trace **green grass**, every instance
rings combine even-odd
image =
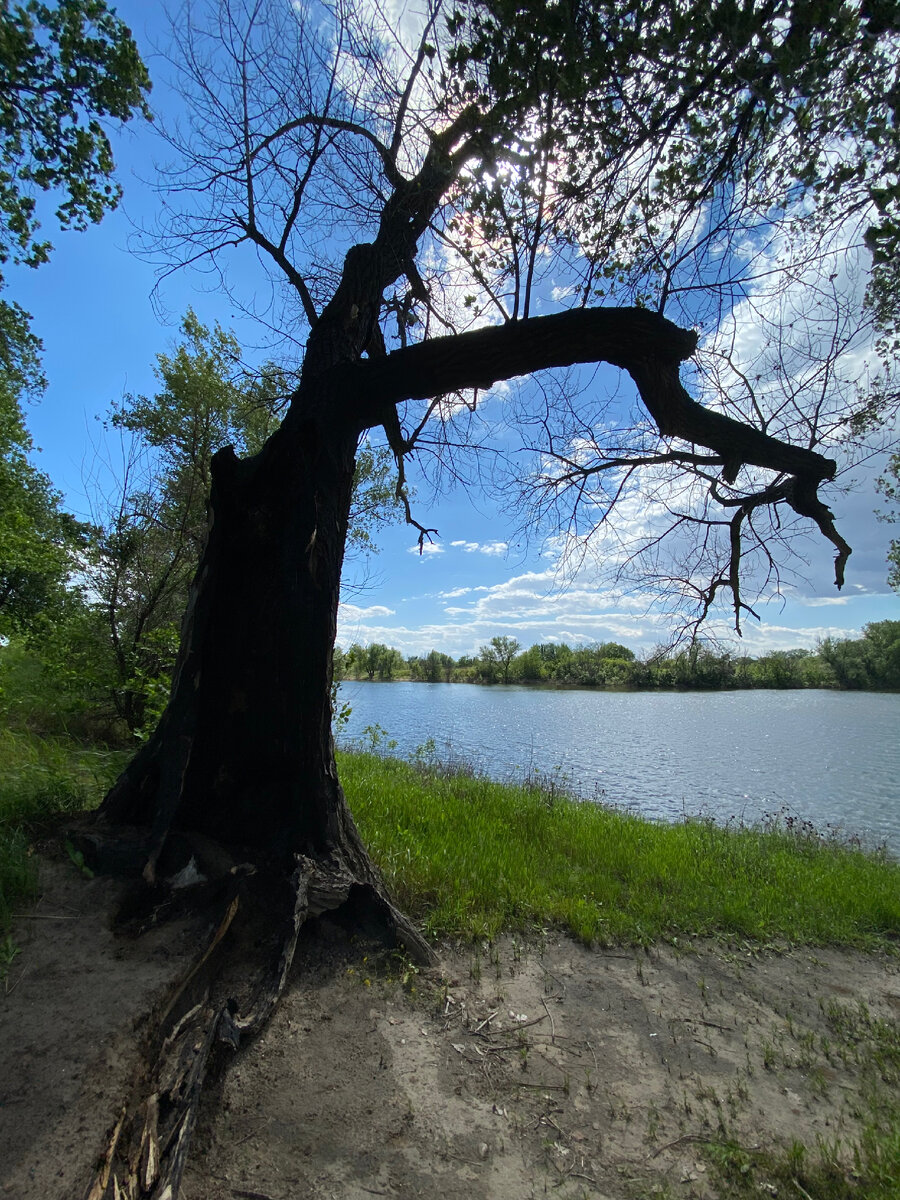
[[[7,929],[12,911],[33,897],[37,878],[30,856],[30,832],[37,822],[54,813],[80,810],[96,805],[126,760],[129,754],[84,746],[67,738],[44,738],[25,731],[0,730],[0,934]]]
[[[402,907],[423,921],[430,934],[488,938],[504,930],[557,925],[585,941],[647,943],[660,938],[726,935],[751,940],[875,947],[900,936],[900,863],[816,836],[773,828],[721,828],[705,820],[673,825],[651,822],[619,811],[549,795],[538,788],[514,787],[440,769],[430,769],[369,753],[340,753],[341,780],[364,840]]]

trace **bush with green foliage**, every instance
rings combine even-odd
[[[838,686],[847,689],[889,689],[900,688],[900,621],[887,621],[869,623],[863,627],[863,637],[859,639],[838,639],[826,638],[819,647],[819,654],[833,674]]]

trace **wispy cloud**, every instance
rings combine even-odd
[[[487,556],[498,557],[505,555],[509,549],[507,541],[495,541],[483,543],[475,541],[455,540],[450,543],[451,547],[463,550],[466,553],[479,553]]]
[[[541,560],[541,567],[493,583],[457,586],[417,596],[414,607],[404,608],[404,621],[394,623],[382,606],[353,607],[341,612],[342,645],[354,640],[392,644],[405,654],[423,654],[434,648],[457,656],[474,653],[496,635],[514,636],[523,647],[546,642],[576,645],[615,640],[645,653],[670,641],[673,626],[666,613],[653,609],[647,595],[637,588],[597,583],[597,564],[588,557],[560,572],[558,561],[568,553],[565,539],[558,539],[552,560]],[[804,596],[806,608],[840,608],[841,624],[788,624],[783,618],[784,601],[781,597],[761,606],[762,624],[747,622],[743,639],[736,642],[728,616],[710,622],[703,634],[738,653],[757,656],[773,650],[799,648],[814,650],[821,639],[859,636],[859,622],[854,621],[858,599],[852,596]],[[460,540],[455,548],[466,553],[469,542]]]
[[[833,597],[811,596],[796,598],[799,603],[806,607],[846,606],[849,602],[849,597],[845,596]]]

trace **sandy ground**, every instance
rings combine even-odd
[[[808,949],[783,953],[739,945],[606,951],[587,949],[555,934],[476,947],[443,947],[440,972],[417,973],[397,955],[349,937],[334,925],[321,926],[303,941],[289,989],[263,1035],[216,1073],[209,1083],[182,1191],[183,1200],[367,1200],[369,1196],[516,1199],[547,1195],[618,1200],[659,1196],[710,1200],[718,1195],[714,1173],[700,1143],[733,1139],[748,1147],[852,1139],[858,1080],[852,1061],[832,1052],[826,1015],[829,1005],[867,1005],[874,1016],[900,1018],[900,961],[876,956]],[[14,930],[21,950],[0,987],[0,1190],[23,1200],[79,1197],[136,1066],[146,1017],[185,970],[204,930],[176,923],[135,942],[114,937],[108,927],[116,890],[109,882],[83,880],[69,864],[47,863],[42,899]]]

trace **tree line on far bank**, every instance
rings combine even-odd
[[[697,643],[688,649],[658,651],[641,656],[622,644],[610,642],[574,647],[548,642],[523,649],[514,637],[494,637],[475,654],[456,658],[439,651],[404,657],[398,649],[379,643],[334,650],[336,680],[537,684],[578,687],[681,688],[705,689],[788,688],[900,689],[900,621],[885,620],[864,626],[860,639],[823,639],[815,652],[804,649],[776,650],[755,658]]]

